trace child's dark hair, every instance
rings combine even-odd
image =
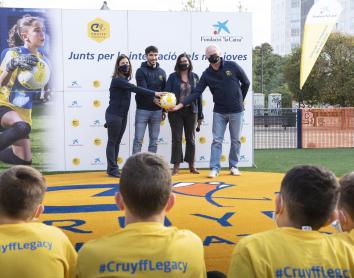
[[[334,174],[330,171],[322,167],[310,165],[301,165],[293,168],[288,171],[282,181],[280,193],[284,201],[290,219],[298,229],[304,226],[311,226],[313,230],[317,230],[326,224],[326,223],[335,209],[339,195],[339,185]]]
[[[339,180],[340,188],[340,196],[338,204],[339,209],[340,208],[344,208],[349,215],[354,221],[354,172],[352,172],[344,176]]]
[[[124,202],[131,212],[142,219],[145,219],[153,215],[162,211],[166,205],[172,189],[171,186],[171,176],[168,164],[158,155],[150,153],[138,153],[128,158],[122,170],[119,189],[124,201]]]
[[[18,165],[4,171],[0,175],[0,214],[11,218],[25,220],[31,217],[36,207],[42,202],[47,186],[45,179],[40,172],[35,169],[28,166],[22,166]]]

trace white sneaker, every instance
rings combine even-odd
[[[219,174],[219,172],[215,169],[213,169],[209,172],[208,177],[209,178],[214,178],[218,176]]]
[[[241,174],[238,168],[234,167],[233,166],[230,170],[230,174],[234,176],[240,176]]]

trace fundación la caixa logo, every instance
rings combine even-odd
[[[228,20],[227,20],[223,22],[217,21],[217,23],[212,25],[215,29],[213,33],[214,35],[218,35],[222,31],[227,32],[225,33],[230,34],[230,32],[227,26],[226,26],[228,22]]]
[[[212,24],[213,29],[212,30],[212,35],[209,35],[201,36],[201,41],[204,42],[224,42],[239,43],[243,41],[243,37],[241,36],[233,35],[230,30],[229,25],[228,27],[229,20],[222,20],[220,21],[216,21],[216,23]]]
[[[102,19],[100,18],[96,18],[88,23],[88,37],[95,41],[100,43],[110,37],[110,24]]]

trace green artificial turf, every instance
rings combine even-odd
[[[255,171],[276,172],[283,173],[295,165],[304,164],[314,164],[323,166],[333,171],[338,177],[349,172],[354,171],[354,148],[336,148],[332,149],[279,149],[257,150],[254,151],[255,159],[255,168],[247,168],[244,170]]]
[[[301,164],[312,164],[321,165],[333,171],[338,177],[349,172],[354,171],[354,148],[336,148],[334,149],[279,149],[257,150],[254,151],[255,161],[255,167],[251,168],[244,168],[241,170],[265,172],[273,172],[284,173],[293,166]],[[44,120],[45,118],[44,105],[34,107],[32,116],[33,124],[30,136],[32,146],[33,162],[34,167],[41,170],[43,166],[44,147],[42,141],[45,136]],[[0,162],[0,170],[8,168],[10,165],[5,164]]]

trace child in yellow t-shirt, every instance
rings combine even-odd
[[[287,172],[281,183],[280,194],[276,196],[275,209],[275,220],[279,228],[245,237],[236,246],[233,253],[228,278],[239,277],[246,278],[260,277],[264,278],[271,277],[279,278],[284,277],[354,277],[354,251],[352,247],[343,241],[319,232],[320,228],[332,222],[336,216],[335,209],[339,193],[339,185],[333,173],[321,167],[306,165],[294,167]]]
[[[340,186],[340,197],[338,203],[338,218],[340,226],[341,233],[334,234],[335,237],[342,239],[348,242],[354,246],[354,171],[341,178],[339,182]]]
[[[77,254],[67,237],[58,228],[38,223],[32,222],[32,220],[38,218],[43,211],[42,201],[47,187],[44,177],[36,170],[28,166],[14,166],[0,174],[0,274],[1,278],[32,278],[37,277],[66,278],[73,277]]]
[[[203,246],[199,237],[190,231],[186,230],[179,230],[174,227],[165,227],[163,224],[166,212],[171,209],[176,198],[171,191],[171,175],[168,165],[161,157],[151,153],[138,153],[127,160],[122,170],[119,191],[116,195],[115,200],[121,210],[125,210],[125,228],[111,235],[86,243],[79,252],[76,274],[77,278],[112,277],[160,278],[169,277],[201,278],[206,277]]]

